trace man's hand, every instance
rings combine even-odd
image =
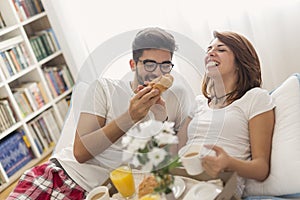
[[[164,99],[161,96],[156,103],[150,108],[150,111],[154,114],[155,120],[161,121],[165,121],[166,120],[168,116],[167,113]]]
[[[147,87],[141,86],[139,86],[135,92],[136,94],[130,101],[129,112],[132,119],[135,123],[144,118],[148,113],[150,109],[155,103],[159,101],[160,97],[160,95],[159,90],[155,89],[152,89],[152,87],[146,86]]]
[[[155,120],[161,121],[165,121],[166,120],[168,116],[167,113],[164,99],[160,96],[160,97],[155,103],[153,106],[151,106],[150,110],[153,114],[155,118]],[[145,81],[145,85],[139,85],[135,91],[135,93],[139,92],[139,91],[148,86],[149,82]]]

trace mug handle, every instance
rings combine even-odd
[[[102,186],[106,186],[107,187],[109,191],[109,195],[112,196],[114,196],[112,195],[118,193],[117,189],[115,187],[112,182],[110,178],[108,178],[102,185]]]

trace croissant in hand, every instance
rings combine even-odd
[[[173,82],[174,79],[172,75],[168,74],[164,75],[158,77],[150,82],[149,85],[154,89],[158,89],[160,92],[161,93],[165,91],[172,86]]]

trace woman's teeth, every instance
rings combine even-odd
[[[218,66],[218,63],[214,61],[209,61],[211,62],[208,62],[206,66],[209,67],[213,67]]]

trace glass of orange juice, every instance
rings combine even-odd
[[[121,166],[111,172],[110,173],[110,178],[114,185],[118,191],[124,198],[129,199],[133,198],[135,195],[135,185],[133,176],[131,168],[128,166]]]

